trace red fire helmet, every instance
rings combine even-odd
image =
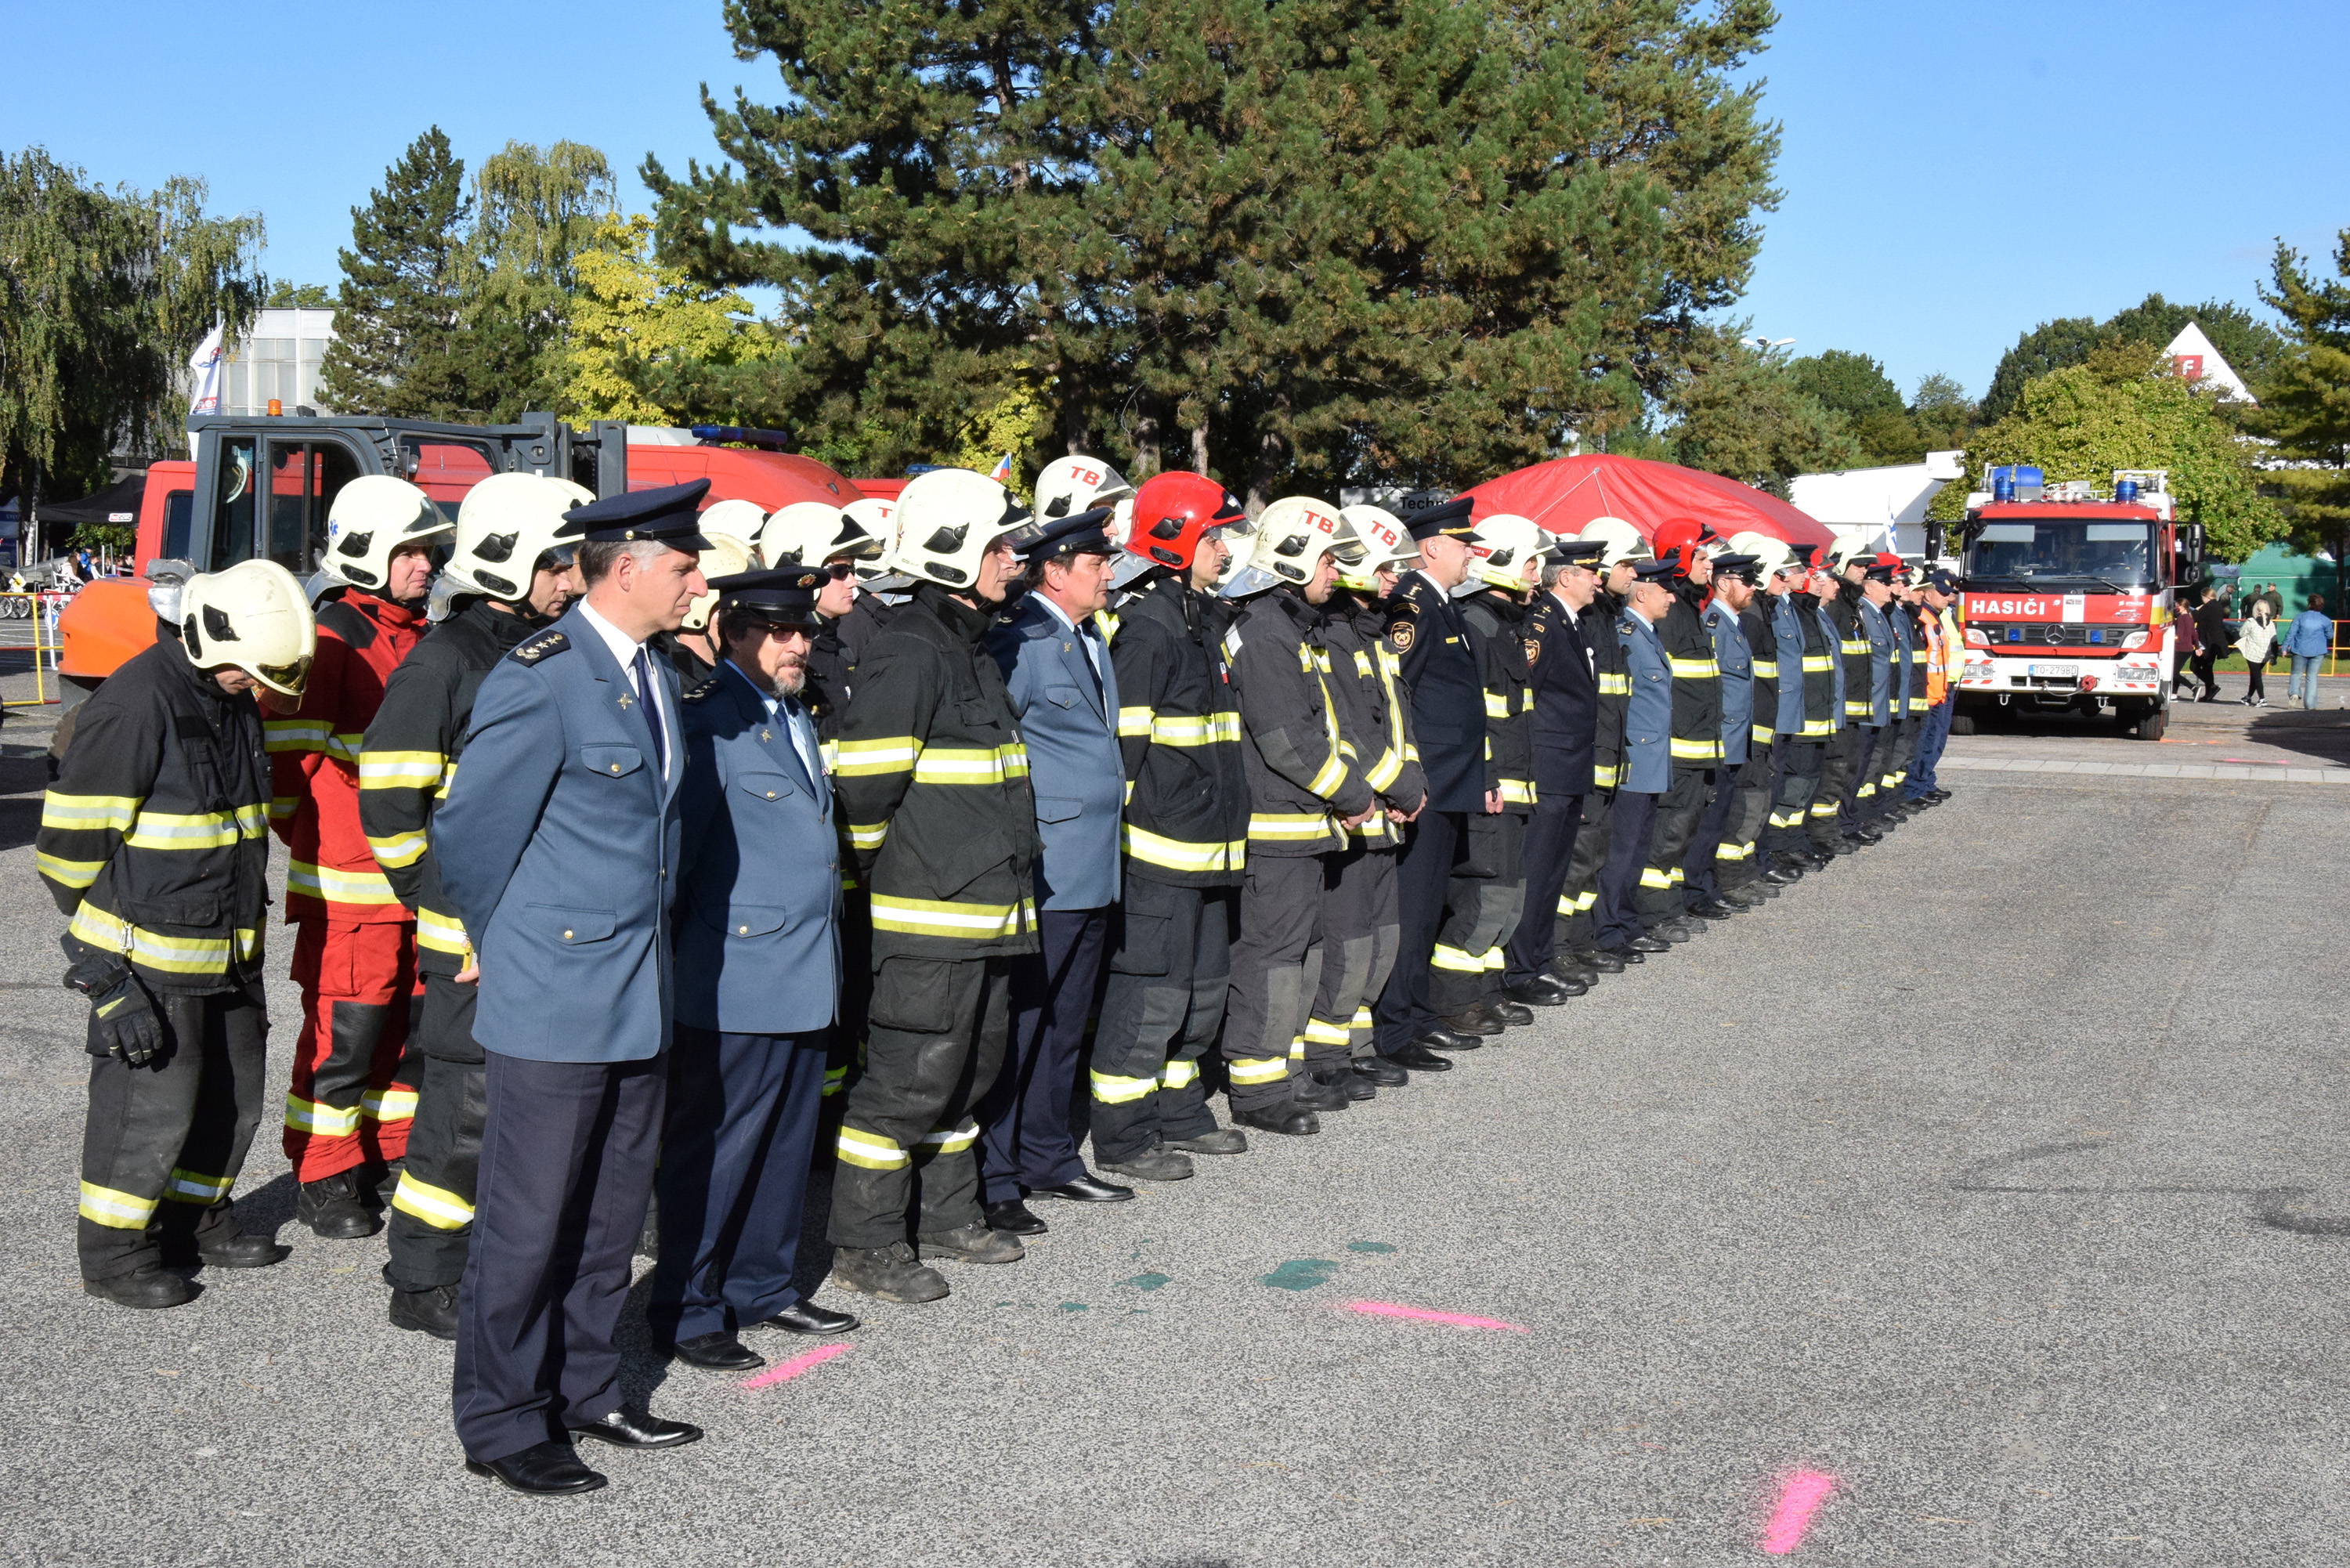
[[[1196,555],[1200,539],[1210,529],[1245,520],[1243,504],[1213,479],[1191,472],[1170,471],[1145,480],[1134,497],[1131,525],[1124,545],[1127,551],[1157,565],[1188,571]]]

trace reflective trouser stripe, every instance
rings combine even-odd
[[[1286,1076],[1288,1069],[1286,1057],[1265,1057],[1262,1058],[1239,1058],[1231,1062],[1227,1072],[1232,1082],[1246,1085],[1257,1085],[1278,1081]]]
[[[1755,846],[1751,843],[1737,845],[1723,842],[1717,845],[1715,859],[1734,861],[1745,859],[1753,853]]]
[[[910,1163],[908,1154],[892,1140],[876,1134],[864,1133],[844,1127],[838,1134],[837,1150],[838,1158],[852,1164],[873,1169],[894,1169],[907,1167]]]
[[[414,1090],[395,1084],[381,1090],[370,1089],[363,1093],[360,1106],[361,1116],[379,1122],[412,1120],[417,1108],[418,1096]]]
[[[978,1140],[980,1130],[975,1121],[966,1119],[960,1127],[951,1129],[935,1129],[923,1135],[918,1141],[918,1147],[926,1157],[940,1154],[959,1152],[969,1148]]]
[[[1197,1080],[1199,1074],[1197,1062],[1188,1059],[1173,1059],[1166,1064],[1159,1077],[1159,1086],[1169,1089],[1180,1089]]]
[[[1159,1086],[1157,1077],[1139,1078],[1127,1077],[1094,1071],[1089,1074],[1093,1099],[1105,1104],[1127,1104],[1138,1102],[1155,1091]]]
[[[1654,867],[1643,867],[1639,881],[1641,887],[1653,889],[1669,890],[1673,885],[1675,877]]]
[[[1810,808],[1810,815],[1815,817],[1831,817],[1837,815],[1838,804],[1832,800],[1815,802]]]
[[[84,1180],[79,1183],[79,1214],[83,1218],[109,1228],[142,1231],[151,1219],[160,1199],[141,1199],[130,1194]]]
[[[1348,1025],[1344,1023],[1334,1023],[1316,1017],[1310,1017],[1302,1039],[1303,1044],[1344,1045],[1349,1042]]]
[[[455,1230],[472,1223],[474,1209],[458,1194],[421,1181],[404,1168],[391,1201],[393,1207],[438,1230]]]
[[[228,1195],[234,1182],[234,1177],[218,1177],[174,1167],[167,1178],[162,1197],[168,1200],[208,1206],[218,1202]]]
[[[821,1094],[822,1097],[830,1097],[842,1091],[848,1070],[846,1066],[827,1068]]]
[[[357,1132],[361,1116],[360,1107],[342,1108],[303,1098],[288,1093],[284,1125],[296,1130],[330,1137],[350,1137]]]
[[[1441,944],[1436,944],[1431,958],[1431,967],[1458,972],[1482,973],[1484,966],[1481,956],[1471,954],[1460,949]]]

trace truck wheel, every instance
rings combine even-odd
[[[2139,721],[2134,732],[2137,739],[2147,742],[2158,742],[2163,738],[2167,726],[2167,711],[2158,711]]]
[[[1976,721],[1970,713],[1954,712],[1950,720],[1950,733],[1954,736],[1973,735],[1977,730]]]

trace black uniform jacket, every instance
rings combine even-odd
[[[1538,799],[1555,803],[1591,793],[1598,707],[1598,675],[1592,651],[1584,639],[1578,615],[1551,593],[1538,594],[1524,625],[1524,644],[1534,703],[1533,753],[1534,781]]]
[[[1482,682],[1472,632],[1447,594],[1419,572],[1407,574],[1388,601],[1389,618],[1383,641],[1399,660],[1400,672],[1410,693],[1414,736],[1429,783],[1429,809],[1449,812],[1482,813],[1486,791],[1485,723]]]
[[[1240,714],[1225,674],[1222,640],[1232,618],[1224,602],[1190,587],[1178,575],[1163,572],[1145,591],[1121,607],[1110,651],[1120,705],[1117,726],[1128,788],[1122,840],[1128,875],[1178,886],[1237,886],[1243,877],[1250,811]]]

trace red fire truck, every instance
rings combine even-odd
[[[1966,665],[1952,721],[1953,733],[1965,733],[2027,713],[2109,716],[2117,728],[2142,740],[2159,740],[2166,727],[2175,656],[2174,590],[2199,576],[2204,542],[2200,524],[2175,522],[2166,470],[2115,471],[2111,489],[2099,493],[2086,480],[2046,483],[2039,468],[1986,467],[1983,489],[1970,495],[1959,538],[1963,586],[1960,614]]]

